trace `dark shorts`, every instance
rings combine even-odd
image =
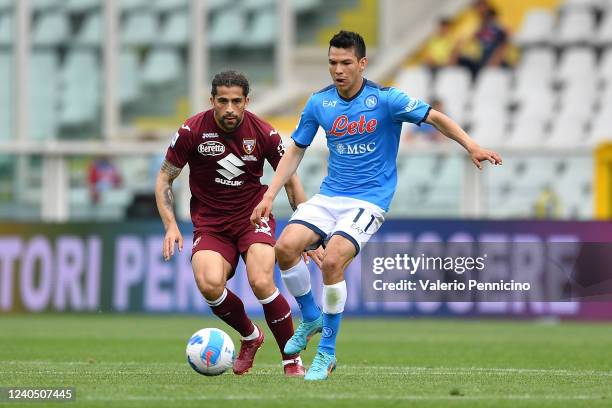
[[[237,267],[240,255],[245,253],[252,244],[257,243],[263,243],[275,246],[275,219],[271,215],[268,223],[268,227],[260,228],[254,227],[249,220],[232,223],[222,232],[207,231],[206,228],[196,229],[193,238],[192,258],[196,252],[203,250],[212,250],[222,255],[230,264],[234,271]]]

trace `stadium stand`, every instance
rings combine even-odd
[[[559,218],[592,218],[592,159],[589,151],[603,141],[612,140],[612,0],[566,0],[555,8],[531,7],[517,26],[511,41],[520,47],[520,59],[516,67],[485,67],[473,81],[467,70],[455,66],[442,68],[435,73],[420,65],[405,66],[389,81],[412,96],[429,101],[440,97],[448,114],[467,127],[473,137],[484,145],[509,150],[507,164],[485,177],[485,217],[519,217],[536,215],[534,206],[545,191],[559,198]],[[32,64],[30,93],[32,104],[31,138],[37,140],[99,137],[102,90],[103,17],[100,0],[31,0],[34,13],[32,20]],[[117,87],[124,123],[132,127],[141,117],[167,114],[173,124],[179,103],[186,98],[185,72],[190,18],[187,0],[123,0],[118,2],[121,12],[119,31],[120,51],[118,61],[121,80]],[[390,216],[456,216],[460,214],[463,164],[456,155],[424,152],[421,159],[411,151],[412,146],[401,146],[400,178],[409,181],[399,185],[396,202],[408,204],[392,208]],[[213,64],[223,66],[236,55],[267,59],[278,35],[274,0],[211,0],[206,3],[210,11],[206,37],[211,47]],[[7,84],[12,83],[14,30],[14,1],[0,0],[0,80]],[[328,38],[330,28],[322,28],[324,2],[320,0],[292,0],[293,7],[312,32],[305,36],[301,26],[298,35],[315,39]],[[300,170],[308,195],[315,193],[325,172],[325,161],[317,154],[306,156]],[[0,140],[7,140],[14,125],[14,110],[11,85],[0,88]],[[344,8],[335,22],[352,20],[358,11],[371,10],[372,1],[343,1]],[[122,193],[116,193],[105,216],[118,215],[119,207],[131,197],[133,187],[129,184]],[[71,208],[76,210],[87,198],[78,190],[70,195]],[[138,172],[119,164],[125,174],[136,173],[146,178],[140,165]],[[325,148],[325,139],[318,135],[312,148]],[[283,216],[290,212],[283,199],[278,201]],[[541,150],[552,150],[551,154],[534,157]],[[376,34],[369,33],[371,41],[376,42]],[[556,148],[567,149],[561,153],[553,153]],[[84,133],[84,128],[98,130]]]

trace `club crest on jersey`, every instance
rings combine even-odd
[[[205,156],[217,156],[223,154],[225,151],[225,146],[221,142],[213,141],[206,141],[208,142],[201,143],[198,147],[198,152]]]
[[[370,95],[365,99],[365,103],[366,107],[371,108],[377,107],[376,106],[378,102],[378,98],[374,95]]]
[[[256,145],[256,139],[243,139],[243,149],[247,155],[249,155],[253,152]]]
[[[372,133],[376,130],[377,124],[377,119],[374,118],[367,121],[365,115],[360,115],[359,120],[350,122],[347,115],[341,115],[336,118],[333,123],[332,128],[327,134],[330,135],[340,137],[347,135],[352,135],[368,133]]]

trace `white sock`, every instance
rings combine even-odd
[[[211,301],[210,301],[205,298],[206,303],[210,306],[213,307],[220,305],[226,298],[227,296],[227,290],[228,289],[224,288],[223,292],[219,298],[215,300]]]
[[[346,283],[343,279],[343,281],[332,285],[324,285],[323,292],[323,312],[327,314],[338,314],[343,312],[347,297],[347,290]]]
[[[299,356],[293,359],[284,360],[282,361],[283,367],[289,364],[296,363],[300,363],[298,364],[303,365],[302,362],[301,357]]]
[[[274,293],[270,296],[268,298],[262,299],[258,299],[259,303],[263,305],[270,303],[276,299],[280,294],[279,290],[277,288]]]
[[[254,340],[258,338],[260,333],[259,332],[258,328],[254,324],[254,329],[253,333],[248,336],[244,337],[241,337],[241,340],[250,341],[250,340]]]
[[[310,272],[307,267],[302,258],[300,258],[299,262],[292,267],[286,270],[281,270],[281,276],[285,285],[290,293],[295,297],[303,296],[311,290],[310,277]]]

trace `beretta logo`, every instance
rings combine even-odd
[[[201,143],[198,147],[198,152],[205,156],[217,156],[223,154],[225,151],[225,146],[221,142],[215,141],[206,141],[208,142]]]

